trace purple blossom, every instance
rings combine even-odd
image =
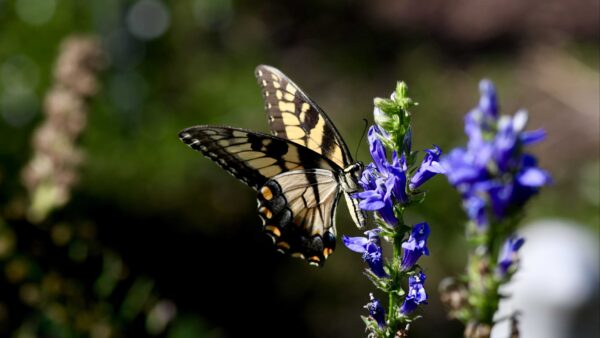
[[[379,234],[381,230],[379,229],[374,229],[364,232],[369,237],[353,237],[343,236],[343,244],[349,249],[355,252],[362,253],[363,260],[368,264],[371,271],[378,277],[388,277],[388,275],[384,269],[384,264]]]
[[[426,154],[419,168],[411,178],[409,186],[411,190],[413,190],[419,187],[429,179],[437,174],[445,172],[443,168],[439,162],[439,159],[442,153],[441,149],[437,146],[434,145],[434,147],[430,149],[425,150]]]
[[[537,167],[537,160],[533,155],[527,154],[523,154],[521,158],[520,168],[517,174],[516,174],[513,194],[512,199],[515,204],[521,204],[527,201],[532,196],[536,194],[542,186],[547,185],[552,183],[552,178],[548,172]]]
[[[488,171],[487,164],[492,158],[492,147],[488,144],[482,144],[476,148],[467,149],[461,148],[455,148],[447,155],[442,157],[441,164],[450,183],[456,187],[463,193],[465,188],[472,184],[489,178],[490,176]]]
[[[429,251],[427,247],[427,240],[430,233],[430,229],[427,223],[423,222],[414,225],[408,240],[402,244],[403,254],[401,265],[402,270],[407,270],[411,269],[422,255],[429,255]]]
[[[490,217],[500,220],[516,209],[521,207],[530,198],[538,192],[539,188],[552,182],[550,176],[546,171],[538,168],[534,157],[523,152],[523,147],[543,140],[545,136],[544,130],[524,131],[527,120],[527,111],[518,111],[513,117],[499,115],[497,98],[493,84],[487,80],[483,80],[480,84],[481,97],[478,105],[465,116],[465,131],[469,139],[466,148],[457,148],[441,158],[440,163],[449,181],[462,195],[464,207],[470,219],[482,229],[490,223]]]
[[[365,307],[369,312],[369,314],[377,323],[380,328],[384,328],[386,326],[385,319],[385,311],[379,300],[378,300],[374,298],[372,293],[368,296],[370,296],[370,301]]]
[[[394,203],[404,203],[408,201],[408,197],[406,193],[406,173],[407,169],[405,155],[399,156],[395,150],[392,154],[392,163],[388,162],[386,153],[381,138],[388,136],[377,126],[373,126],[369,129],[368,136],[371,156],[373,160],[365,169],[359,182],[364,191],[353,195],[360,200],[359,205],[361,209],[369,211],[377,211],[384,221],[392,225],[396,225],[398,221],[394,213]]]
[[[524,243],[524,238],[515,236],[511,236],[505,241],[498,259],[498,272],[501,276],[505,276],[508,272],[510,268],[517,260],[517,253],[518,251]]]
[[[424,284],[426,276],[422,271],[417,274],[409,277],[409,289],[404,301],[400,309],[400,311],[403,315],[407,315],[414,311],[418,305],[423,304],[427,304],[427,296],[426,292],[424,288]]]

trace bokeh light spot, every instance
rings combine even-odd
[[[56,0],[17,0],[15,4],[15,9],[18,16],[21,20],[27,23],[35,26],[39,26],[44,24],[48,22],[52,17],[55,11],[56,7]]]
[[[22,127],[31,121],[39,109],[39,100],[36,94],[30,90],[21,90],[14,92],[5,91],[0,96],[0,112],[6,123],[14,127]]]
[[[134,4],[130,9],[127,16],[127,25],[131,34],[138,38],[145,40],[150,40],[159,37],[165,33],[170,23],[170,14],[168,9],[162,2],[155,0],[141,0]]]

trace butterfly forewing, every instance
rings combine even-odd
[[[287,139],[306,147],[330,159],[340,168],[344,168],[352,162],[350,154],[345,143],[331,121],[319,106],[315,103],[294,83],[286,76],[278,70],[269,66],[261,65],[256,68],[256,76],[263,94],[269,124],[274,135]]]
[[[201,152],[231,174],[256,190],[260,188],[268,179],[281,173],[287,171],[308,168],[323,168],[332,170],[333,164],[326,159],[312,151],[295,143],[269,135],[236,128],[211,126],[195,126],[183,130],[179,135],[180,139],[192,148]]]
[[[320,169],[308,169],[286,172],[271,178],[258,192],[258,209],[263,225],[263,229],[273,240],[278,250],[284,253],[289,253],[293,256],[305,259],[311,264],[322,266],[328,256],[335,249],[335,209],[340,193],[340,188],[336,178],[331,171]]]

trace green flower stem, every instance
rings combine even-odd
[[[467,228],[467,237],[470,244],[467,269],[467,280],[468,288],[470,293],[468,301],[470,309],[464,319],[466,325],[468,331],[470,322],[473,325],[483,325],[491,328],[494,324],[494,315],[497,311],[499,306],[499,302],[501,298],[498,292],[500,286],[504,281],[496,276],[497,262],[499,253],[505,240],[509,233],[513,232],[520,219],[522,216],[518,214],[510,217],[504,222],[490,224],[486,232],[482,232],[473,224],[469,224]]]
[[[403,235],[400,231],[396,231],[392,242],[393,250],[392,264],[394,268],[391,272],[390,281],[389,306],[388,312],[390,329],[391,332],[396,332],[399,324],[398,319],[398,313],[397,306],[399,302],[398,295],[401,293],[400,276],[399,270],[400,264],[401,246]]]
[[[398,224],[393,230],[393,234],[391,237],[391,241],[393,250],[392,263],[392,268],[390,272],[390,283],[388,311],[388,322],[389,328],[388,333],[388,337],[392,338],[396,336],[396,332],[401,328],[403,321],[399,313],[399,309],[398,307],[401,301],[401,297],[404,293],[401,283],[403,275],[401,269],[401,264],[402,244],[410,228],[404,224],[403,215],[404,210],[400,206],[395,209],[395,214],[398,220]]]
[[[497,265],[496,261],[501,244],[504,237],[496,233],[488,233],[480,234],[472,232],[467,234],[470,241],[470,253],[468,259],[468,268],[467,272],[469,295],[468,302],[471,308],[465,322],[468,331],[473,331],[472,327],[483,327],[483,329],[479,329],[476,334],[478,338],[489,337],[488,331],[490,331],[494,324],[494,315],[498,309],[500,298],[498,291],[502,281],[495,274]],[[489,229],[497,229],[501,228],[494,225]],[[466,337],[469,338],[469,333],[466,331]]]

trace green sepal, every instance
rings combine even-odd
[[[375,98],[374,101],[374,105],[378,108],[385,114],[389,116],[400,114],[401,110],[401,108],[397,103],[397,102],[391,99],[381,98]]]
[[[423,203],[426,197],[427,191],[423,190],[416,190],[411,192],[409,201],[407,205],[407,207],[409,207]]]
[[[406,156],[406,162],[408,167],[411,168],[415,165],[416,159],[417,156],[419,152],[418,151],[414,151],[407,155]],[[407,153],[405,152],[404,152],[405,154]]]
[[[386,293],[388,293],[390,288],[389,283],[390,283],[389,278],[381,278],[374,274],[370,269],[366,269],[364,272],[365,276],[370,280],[375,287],[381,290]],[[385,272],[389,274],[389,270]]]
[[[361,316],[361,318],[365,324],[367,330],[374,334],[376,338],[377,337],[386,337],[385,332],[385,328],[382,330],[374,319],[368,316]]]

